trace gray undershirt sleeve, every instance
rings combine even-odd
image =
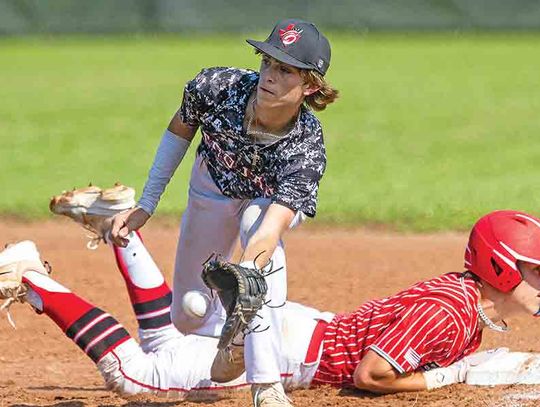
[[[153,164],[149,172],[147,180],[144,187],[142,195],[137,205],[151,216],[153,214],[166,187],[175,171],[182,160],[190,145],[190,141],[178,136],[167,130],[164,133],[156,153]]]

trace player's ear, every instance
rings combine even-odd
[[[300,70],[300,74],[303,80],[303,93],[305,97],[312,95],[318,91],[323,87],[324,83],[324,79],[318,74],[315,71],[302,69]]]
[[[306,83],[305,82],[303,93],[305,97],[309,96],[315,93],[321,89],[321,87],[319,86],[313,85]]]

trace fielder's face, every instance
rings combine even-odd
[[[257,88],[257,106],[261,108],[278,108],[280,107],[289,108],[293,106],[300,106],[305,97],[318,90],[305,83],[300,74],[300,70],[294,67],[280,62],[269,56],[263,54],[260,67],[260,76]]]
[[[524,280],[513,290],[511,295],[514,301],[526,312],[535,316],[540,316],[540,265],[521,261],[518,261],[518,267],[521,272]]]

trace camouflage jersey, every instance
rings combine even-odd
[[[185,86],[182,105],[178,113],[181,120],[188,125],[201,127],[202,139],[197,152],[205,161],[211,176],[223,195],[235,199],[251,199],[259,197],[271,198],[272,202],[278,203],[296,211],[301,211],[311,217],[315,216],[318,187],[326,165],[326,157],[321,124],[310,110],[303,106],[294,126],[287,135],[270,144],[255,144],[253,140],[243,129],[246,108],[250,95],[256,88],[259,77],[258,73],[250,70],[218,67],[203,70]]]

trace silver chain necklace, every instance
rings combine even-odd
[[[273,133],[260,131],[251,129],[256,115],[255,109],[256,99],[256,93],[255,93],[249,107],[251,108],[249,114],[248,121],[246,127],[246,135],[251,136],[252,146],[252,151],[249,155],[249,161],[252,168],[260,170],[264,164],[263,158],[260,154],[259,151],[290,134],[294,127],[291,127],[287,133],[283,135],[278,135]],[[258,142],[265,145],[263,146],[259,146]]]
[[[276,141],[285,137],[292,131],[292,127],[285,135],[278,135],[274,133],[261,131],[252,129],[253,122],[256,115],[255,109],[256,97],[256,93],[251,102],[251,111],[249,115],[248,122],[246,128],[246,134],[254,136],[253,141],[256,145],[258,141],[265,140],[270,140],[271,142]],[[261,136],[260,140],[257,136]]]
[[[504,320],[502,320],[503,326],[498,325],[493,322],[485,313],[480,303],[477,303],[477,306],[478,316],[487,327],[497,332],[505,332],[509,330],[509,328]]]

